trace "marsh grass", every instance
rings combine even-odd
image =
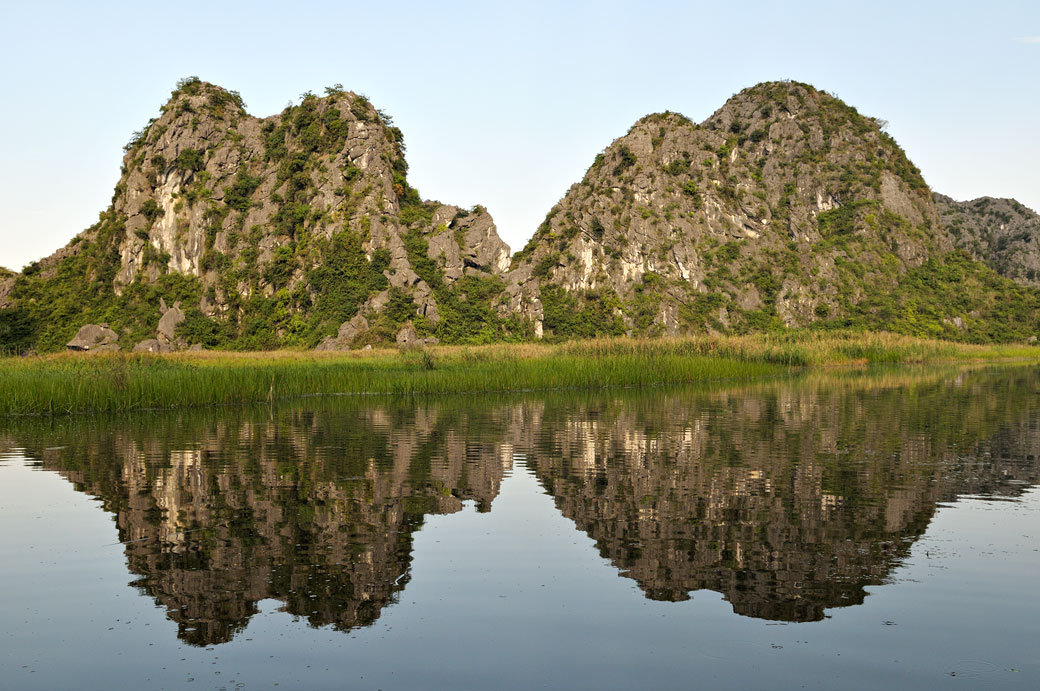
[[[101,354],[87,356],[71,353],[31,358],[0,359],[0,415],[51,414],[236,404],[322,394],[385,395],[404,396],[451,393],[603,388],[608,386],[643,387],[701,381],[761,379],[808,367],[868,363],[912,363],[1006,359],[1040,360],[1040,348],[1029,346],[971,346],[885,334],[801,334],[644,340],[620,338],[567,343],[562,345],[510,344],[473,347],[449,346],[410,351],[382,350],[342,353],[280,351],[259,353]]]

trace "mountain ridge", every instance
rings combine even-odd
[[[124,350],[150,341],[160,317],[177,326],[169,347],[316,347],[339,349],[386,342],[485,342],[513,340],[822,328],[880,329],[959,340],[1024,340],[1039,333],[1040,292],[1035,291],[1040,224],[1013,200],[988,217],[934,192],[880,121],[805,83],[767,82],[742,90],[700,124],[670,111],[646,115],[606,148],[553,208],[522,250],[511,255],[486,210],[425,201],[408,183],[403,134],[388,115],[338,84],[264,119],[250,116],[238,94],[192,77],[179,82],[158,117],[130,139],[110,207],[67,245],[19,273],[0,272],[0,347],[15,351],[60,349],[83,322],[111,323]],[[990,222],[1014,212],[1015,228],[992,231]],[[171,319],[162,300],[185,308]]]

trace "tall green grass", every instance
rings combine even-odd
[[[426,351],[379,350],[362,353],[281,352],[244,354],[218,353],[162,355],[140,354],[65,354],[36,358],[0,358],[0,415],[53,414],[247,403],[316,394],[349,394],[416,395],[474,392],[498,392],[616,386],[639,387],[716,380],[748,380],[778,375],[796,368],[850,363],[927,362],[1013,358],[1040,360],[1040,348],[1029,346],[990,347],[970,346],[884,334],[803,334],[796,335],[637,340],[620,338],[571,343],[555,346],[537,344],[434,348]]]

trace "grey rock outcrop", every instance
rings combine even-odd
[[[369,328],[368,320],[362,314],[358,314],[348,322],[344,322],[339,328],[336,337],[326,337],[315,349],[319,351],[332,351],[349,350],[354,339]]]
[[[164,299],[160,299],[160,307],[161,317],[158,324],[156,337],[160,345],[166,346],[172,349],[182,349],[186,344],[176,336],[176,327],[185,320],[185,314],[180,308],[180,303],[176,302],[172,307],[167,307],[166,303]]]
[[[93,352],[112,351],[118,351],[118,334],[106,325],[87,324],[79,329],[74,338],[66,344],[69,351],[89,351]]]
[[[147,339],[138,343],[133,347],[132,352],[144,352],[155,353],[164,352],[159,341],[156,339]]]
[[[408,322],[397,332],[395,340],[399,347],[408,348],[421,347],[423,343],[416,331],[412,322]]]

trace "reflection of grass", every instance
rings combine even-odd
[[[0,360],[0,414],[46,414],[240,403],[313,394],[347,393],[404,395],[653,385],[727,379],[752,379],[778,374],[795,367],[884,362],[927,362],[1021,358],[1040,359],[1040,348],[1021,346],[972,346],[883,334],[798,334],[777,336],[713,337],[653,340],[609,339],[554,345],[531,344],[470,347],[448,346],[419,351],[380,350],[346,353],[287,352],[253,353],[186,353],[170,355],[64,354],[35,358]]]

